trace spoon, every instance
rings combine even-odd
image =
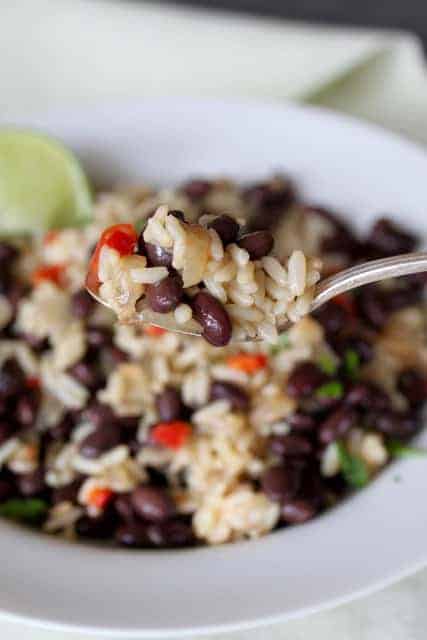
[[[368,284],[379,282],[383,280],[427,271],[427,252],[416,252],[365,262],[339,272],[317,283],[309,312],[314,311],[336,296]],[[184,325],[177,325],[172,314],[162,314],[152,311],[143,298],[137,305],[135,317],[130,323],[135,324],[151,324],[167,330],[187,335],[202,336],[202,329],[195,320],[191,320]],[[87,291],[100,303],[109,306],[96,293],[88,287],[86,282]],[[288,321],[277,329],[279,334],[287,330],[292,323]],[[257,341],[261,339],[248,337],[246,340]]]

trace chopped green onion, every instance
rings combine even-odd
[[[335,375],[338,369],[338,366],[335,360],[331,357],[327,355],[322,355],[319,359],[317,363],[320,369],[326,374],[330,376]]]
[[[405,445],[397,441],[390,441],[387,445],[388,452],[394,457],[399,457],[403,458],[410,457],[427,457],[427,450],[419,448],[413,446]]]
[[[360,359],[359,355],[355,350],[351,349],[346,349],[344,356],[344,364],[347,375],[352,378],[356,378],[358,376],[360,365]]]
[[[343,395],[344,391],[343,386],[341,382],[337,380],[332,381],[324,384],[318,388],[316,394],[319,398],[323,398],[340,399]]]
[[[348,452],[343,443],[337,443],[338,455],[341,466],[342,473],[346,481],[351,487],[358,488],[364,487],[369,482],[369,475],[367,467],[364,461],[358,456],[353,455]]]
[[[283,350],[287,349],[291,346],[289,336],[287,332],[283,332],[278,338],[276,344],[272,345],[270,349],[270,354],[272,355],[276,355]]]
[[[0,505],[0,515],[8,518],[33,524],[39,523],[47,513],[48,507],[47,503],[43,500],[34,498],[23,499],[19,498],[11,498]]]

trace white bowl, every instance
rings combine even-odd
[[[0,564],[2,571],[0,610],[7,615],[44,625],[138,637],[210,632],[276,621],[337,604],[384,585],[427,564],[426,526],[427,522],[427,461],[414,459],[393,464],[372,485],[313,522],[273,533],[262,539],[218,547],[172,552],[124,551],[67,543],[0,522]],[[423,233],[427,230],[425,184],[427,172],[427,155],[413,144],[381,130],[335,114],[310,108],[168,98],[120,105],[108,105],[15,123],[35,126],[60,137],[79,153],[90,172],[108,183],[123,179],[171,183],[192,175],[227,174],[240,180],[249,180],[278,169],[290,173],[308,200],[332,206],[363,228],[379,213],[392,214]]]

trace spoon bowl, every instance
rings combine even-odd
[[[365,262],[339,272],[319,282],[316,286],[309,312],[314,311],[336,296],[353,290],[362,286],[392,278],[419,273],[427,271],[427,252],[414,252]],[[140,325],[149,324],[163,329],[181,334],[202,337],[202,330],[199,324],[193,319],[182,325],[177,324],[172,314],[163,314],[152,311],[144,297],[137,304],[135,315],[126,324]],[[110,308],[104,300],[94,291],[89,286],[86,279],[86,288],[96,301]],[[288,321],[277,328],[280,334],[287,330],[292,323]],[[260,338],[247,337],[245,341],[260,341]]]

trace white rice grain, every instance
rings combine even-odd
[[[222,260],[224,256],[224,250],[222,242],[217,232],[213,229],[209,229],[208,232],[211,238],[210,251],[211,255],[214,260],[218,262]]]
[[[175,309],[174,314],[175,319],[178,324],[182,325],[191,320],[192,316],[192,310],[190,306],[186,304],[182,303]]]
[[[284,268],[277,259],[271,256],[264,256],[261,261],[263,267],[265,271],[272,279],[275,282],[280,286],[283,287],[287,286],[288,282],[288,276]]]
[[[249,254],[246,250],[239,247],[234,243],[227,246],[227,251],[237,266],[242,267],[248,264],[250,258]]]
[[[131,269],[130,274],[133,281],[140,284],[155,284],[163,279],[168,276],[168,271],[166,267],[146,267],[148,268],[136,269]]]
[[[291,255],[288,261],[288,280],[290,289],[295,296],[302,295],[306,285],[306,259],[302,251],[296,250]]]

